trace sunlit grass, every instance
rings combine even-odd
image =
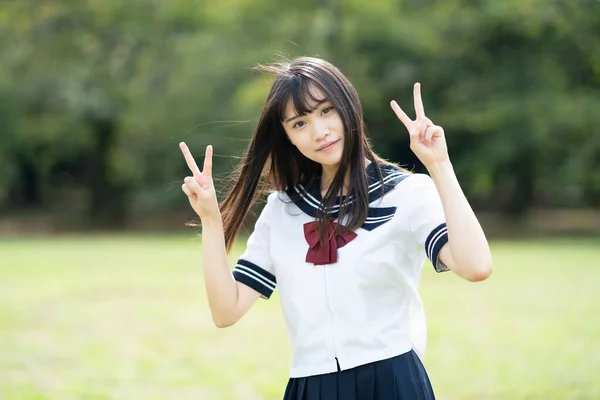
[[[276,294],[270,301],[260,301],[241,322],[229,329],[215,329],[208,313],[202,279],[199,241],[191,236],[106,236],[11,239],[0,240],[0,400],[81,399],[127,399],[138,400],[179,399],[280,399],[287,380],[290,349]],[[471,285],[449,273],[438,275],[426,264],[421,287],[428,317],[429,334],[426,364],[439,399],[597,399],[600,392],[600,240],[581,241],[493,242],[495,272],[488,281]],[[244,248],[239,245],[232,255],[232,261]]]

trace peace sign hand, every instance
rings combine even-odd
[[[413,122],[404,112],[395,101],[391,101],[390,105],[397,116],[407,129],[410,136],[410,147],[427,169],[437,163],[449,161],[449,158],[443,128],[434,124],[425,115],[424,108],[421,97],[420,84],[416,83],[414,86],[414,103],[416,114],[416,118]]]
[[[202,173],[199,169],[186,144],[181,141],[180,147],[187,164],[193,175],[185,178],[182,187],[183,192],[187,195],[191,206],[201,219],[212,218],[219,215],[219,209],[212,178],[212,156],[213,150],[211,145],[207,146]]]

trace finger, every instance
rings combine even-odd
[[[181,142],[179,146],[183,154],[186,161],[187,165],[194,176],[198,176],[202,174],[201,173],[189,149],[185,143]]]
[[[432,142],[432,140],[438,129],[436,126],[430,126],[426,128],[425,136],[425,140],[428,144]]]
[[[420,87],[420,83],[416,83],[414,86],[414,105],[416,114],[416,118],[419,119],[425,118],[425,115],[424,108],[422,100]]]
[[[423,138],[428,144],[431,138],[428,134],[430,128],[435,126],[432,121],[428,118],[424,117],[423,120],[422,130]]]
[[[418,120],[413,126],[409,133],[411,141],[421,141],[421,133],[423,129],[423,120]]]
[[[193,194],[190,190],[185,183],[183,184],[182,185],[182,190],[188,197],[192,197],[193,195]]]
[[[196,194],[200,194],[202,190],[201,186],[198,183],[195,178],[191,177],[187,177],[184,179],[184,183],[191,193]]]
[[[208,145],[206,149],[205,157],[204,162],[203,169],[202,173],[208,177],[212,177],[212,159],[213,149],[211,145]]]
[[[412,124],[413,122],[407,115],[400,107],[395,100],[392,100],[390,104],[393,110],[399,119],[405,126],[406,128],[410,130],[409,128]]]

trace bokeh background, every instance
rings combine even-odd
[[[254,66],[301,55],[318,56],[333,62],[348,76],[360,94],[370,137],[378,154],[420,173],[425,171],[408,147],[408,134],[388,106],[393,98],[406,110],[412,110],[412,84],[419,80],[428,117],[445,128],[450,154],[460,182],[489,236],[496,269],[488,281],[471,285],[450,274],[437,275],[426,264],[421,287],[429,322],[429,347],[425,362],[440,399],[600,399],[600,197],[600,2],[596,0],[513,0],[497,1],[371,0],[279,1],[269,0],[128,0],[4,0],[0,6],[0,400],[83,399],[280,399],[286,383],[290,350],[277,299],[259,302],[238,325],[224,330],[213,327],[203,291],[199,232],[185,226],[194,216],[179,186],[188,172],[177,143],[187,142],[200,165],[206,144],[213,144],[216,185],[221,193],[227,188],[229,174],[243,153],[269,89],[270,76],[253,70]],[[244,231],[231,255],[232,263],[244,249]],[[250,229],[260,204],[246,224]]]

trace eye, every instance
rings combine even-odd
[[[327,107],[322,110],[322,114],[327,114],[334,109],[334,106],[330,106],[328,107]]]
[[[293,128],[301,128],[303,125],[304,127],[305,121],[299,121],[297,122],[293,125]]]

